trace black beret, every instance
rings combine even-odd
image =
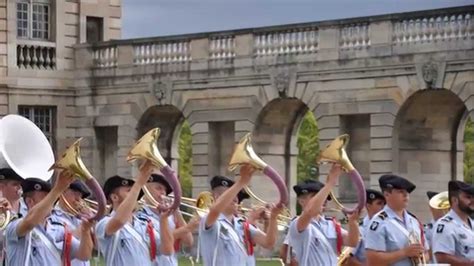
[[[462,191],[468,194],[473,195],[474,195],[474,185],[470,184],[460,181],[454,180],[456,181],[449,181],[448,186],[449,191]]]
[[[217,175],[213,177],[210,182],[211,189],[216,189],[214,188],[222,186],[225,187],[231,187],[234,183],[235,182],[226,177]]]
[[[366,189],[366,197],[367,201],[372,201],[376,199],[380,199],[385,201],[384,194],[383,196],[382,192],[372,189]]]
[[[90,193],[86,186],[80,181],[79,180],[75,180],[70,184],[69,188],[72,190],[80,192],[82,194],[82,198],[86,198],[90,196]]]
[[[159,174],[152,174],[147,182],[152,183],[154,182],[162,184],[166,189],[166,193],[167,195],[171,193],[172,192],[172,188],[171,187],[166,180],[165,177]]]
[[[298,197],[309,193],[316,193],[320,191],[324,186],[325,185],[321,182],[316,180],[311,180],[307,179],[309,180],[305,180],[294,186],[293,185],[293,190],[294,190]],[[328,200],[330,200],[330,196],[328,196]]]
[[[439,192],[429,191],[427,191],[426,194],[429,200],[436,195],[440,193]]]
[[[0,169],[0,180],[15,180],[23,182],[24,180],[23,178],[16,173],[13,169],[9,168],[4,168]]]
[[[379,183],[381,190],[393,188],[398,189],[403,189],[407,191],[409,193],[411,193],[416,187],[413,183],[406,179],[402,177],[396,175],[390,174],[386,174],[388,175],[382,175],[379,179]]]
[[[22,181],[22,189],[24,194],[29,192],[36,191],[41,191],[48,192],[48,194],[51,190],[51,184],[47,182],[37,178],[29,178]]]
[[[107,199],[109,199],[110,194],[114,191],[113,190],[119,187],[125,186],[126,187],[131,187],[136,182],[133,180],[129,179],[121,177],[121,176],[116,175],[107,179],[103,187],[104,194]],[[141,198],[143,195],[143,191],[140,191],[138,198]]]
[[[240,203],[244,200],[250,198],[250,196],[246,191],[242,190],[238,193],[237,198],[238,196],[238,203]]]

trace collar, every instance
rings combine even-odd
[[[468,219],[469,224],[470,222],[470,227],[464,223],[464,222],[452,208],[448,213],[447,216],[448,216],[452,217],[455,222],[458,223],[463,226],[469,229],[474,230],[474,225],[473,218],[472,220],[469,216]]]
[[[224,221],[228,223],[228,224],[235,225],[235,221],[237,217],[236,216],[232,216],[232,219],[230,220],[222,213],[220,213],[218,217],[219,222],[220,221]]]
[[[369,224],[370,220],[369,216],[367,215],[363,218],[362,225],[363,226],[367,226]]]
[[[385,205],[383,210],[384,210],[389,218],[391,218],[395,219],[404,224],[409,221],[409,216],[407,211],[405,210],[403,210],[403,220],[397,215],[393,209],[392,209],[387,205]]]

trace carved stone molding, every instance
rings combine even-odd
[[[280,98],[286,98],[291,96],[290,93],[290,89],[294,87],[295,83],[295,72],[290,69],[277,69],[271,73],[271,81],[272,85],[276,90]]]
[[[151,95],[154,96],[158,103],[158,105],[162,105],[166,104],[170,97],[171,89],[172,89],[172,85],[171,81],[154,81],[150,83],[149,87]]]
[[[418,64],[417,63],[416,69],[418,78],[420,82],[420,89],[438,89],[443,88],[443,84],[444,80],[446,64],[445,62],[439,62],[430,61]]]

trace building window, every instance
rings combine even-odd
[[[34,122],[43,132],[55,151],[55,136],[56,114],[56,108],[48,106],[20,106],[18,111],[19,115],[23,116]]]
[[[86,39],[87,43],[93,43],[98,42],[103,40],[103,18],[99,17],[89,17],[89,15],[86,19]]]
[[[41,0],[22,0],[17,3],[17,36],[21,38],[33,39],[42,40],[49,40],[50,36],[50,32],[51,8],[49,1]]]

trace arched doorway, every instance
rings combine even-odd
[[[173,105],[157,105],[148,108],[141,117],[137,125],[137,139],[138,139],[151,129],[157,127],[159,127],[161,131],[158,141],[158,147],[163,158],[176,170],[177,164],[177,145],[179,130],[179,125],[184,121],[184,117],[181,111]]]
[[[280,98],[269,102],[262,110],[257,118],[253,134],[253,144],[256,151],[263,160],[277,170],[284,179],[288,187],[290,195],[290,204],[293,214],[296,206],[296,197],[292,191],[292,187],[297,183],[298,147],[298,130],[303,119],[309,110],[305,103],[298,99],[287,99]],[[258,195],[269,201],[277,201],[279,196],[275,187],[265,177],[259,176],[252,179],[252,187],[258,190]],[[311,173],[311,166],[307,166],[308,179]],[[317,177],[317,170],[312,168],[312,171],[316,171],[313,177]],[[299,172],[304,173],[305,169]]]
[[[417,188],[410,198],[410,209],[420,216],[426,218],[428,214],[426,206],[426,190],[443,191],[447,190],[447,181],[454,179],[462,179],[463,172],[459,170],[463,160],[458,158],[462,151],[458,144],[458,128],[466,111],[466,107],[456,94],[448,90],[440,89],[438,90],[427,90],[419,91],[410,96],[401,107],[397,115],[394,128],[393,163],[393,172],[406,177],[416,184]]]
[[[158,106],[153,106],[147,109],[141,117],[137,125],[137,140],[152,128],[159,127],[161,131],[158,141],[158,147],[162,156],[171,166],[177,173],[180,179],[184,196],[191,196],[192,184],[191,177],[192,179],[192,144],[190,127],[181,111],[173,105],[162,105]]]

